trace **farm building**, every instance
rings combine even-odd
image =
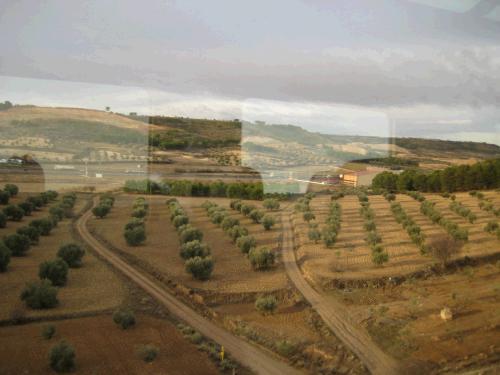
[[[341,180],[342,184],[349,186],[355,187],[364,186],[370,186],[375,176],[381,172],[380,170],[368,170],[366,171],[361,171],[346,173],[341,176]]]

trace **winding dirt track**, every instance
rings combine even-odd
[[[76,227],[83,240],[114,267],[122,272],[130,279],[152,296],[173,314],[200,332],[200,333],[221,345],[239,362],[257,373],[262,374],[278,375],[287,374],[301,374],[301,372],[276,358],[262,350],[235,336],[211,322],[183,303],[178,300],[158,285],[145,274],[139,271],[124,261],[103,245],[92,236],[87,229],[86,224],[91,215],[90,209],[78,219]]]
[[[303,276],[297,264],[293,246],[293,234],[289,212],[282,213],[283,231],[283,259],[286,271],[291,280],[306,299],[322,318],[323,320],[333,332],[346,346],[352,350],[365,365],[372,374],[389,375],[400,373],[396,362],[375,345],[371,339],[363,330],[356,327],[349,319],[348,313],[342,305],[334,299],[323,295],[314,290],[308,283]]]

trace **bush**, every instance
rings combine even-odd
[[[159,350],[156,346],[149,344],[151,345],[145,345],[139,348],[139,355],[141,359],[145,362],[149,363],[154,361],[158,355],[159,351]]]
[[[270,199],[265,199],[263,202],[263,207],[267,209],[268,210],[277,210],[280,208],[280,204],[278,200],[273,198],[268,198]]]
[[[30,216],[32,212],[34,209],[34,205],[31,203],[27,201],[26,201],[18,204],[18,205],[23,211],[25,215],[26,216]]]
[[[489,221],[484,228],[485,231],[489,233],[493,233],[499,229],[499,225],[498,222],[494,221]]]
[[[10,205],[3,209],[4,214],[6,215],[8,219],[15,221],[21,221],[24,215],[24,212],[19,206],[15,205]]]
[[[86,252],[77,244],[73,243],[69,243],[60,247],[57,253],[57,256],[66,262],[69,267],[74,268],[80,267],[82,263],[82,259]]]
[[[373,263],[377,265],[381,265],[389,260],[389,256],[387,252],[380,246],[377,246],[373,249],[372,254],[372,259]]]
[[[12,234],[4,237],[4,244],[10,249],[12,256],[24,256],[27,251],[29,250],[31,241],[28,236],[17,234]]]
[[[72,346],[68,344],[64,341],[61,341],[52,348],[49,356],[50,366],[53,370],[60,373],[69,372],[75,369],[75,352]]]
[[[21,295],[21,299],[25,302],[28,307],[35,309],[39,309],[52,308],[58,305],[57,293],[57,288],[53,286],[50,280],[45,279],[40,281],[28,283]]]
[[[143,208],[137,208],[132,212],[131,216],[137,218],[144,218],[147,214],[147,210]]]
[[[180,242],[181,244],[192,241],[197,240],[201,242],[203,238],[203,234],[200,230],[189,225],[187,225],[180,233]]]
[[[189,223],[189,219],[187,216],[183,215],[178,215],[173,218],[172,222],[175,227],[175,228],[179,228],[180,226],[185,225]]]
[[[275,220],[273,216],[269,215],[265,215],[262,219],[262,224],[265,230],[270,230],[275,224]]]
[[[238,225],[231,227],[227,232],[233,242],[236,242],[238,238],[244,236],[248,235],[248,230],[241,226]]]
[[[320,231],[316,228],[311,228],[310,230],[309,228],[308,236],[311,241],[314,241],[314,243],[318,243],[321,239],[321,235]]]
[[[7,224],[7,217],[4,213],[0,211],[0,228],[5,228]]]
[[[199,280],[205,280],[209,279],[214,267],[214,262],[211,257],[204,257],[206,258],[198,257],[194,257],[189,259],[185,263],[185,267],[187,272],[192,274],[193,277]]]
[[[54,325],[50,324],[47,324],[43,326],[41,332],[42,337],[47,340],[51,339],[55,334],[56,333],[56,329]]]
[[[337,235],[337,233],[333,229],[328,227],[324,227],[322,231],[321,237],[322,237],[324,243],[327,248],[332,248],[335,243]]]
[[[262,296],[257,298],[255,304],[255,308],[263,314],[272,314],[275,310],[277,307],[278,303],[277,298],[271,295],[269,296]]]
[[[128,222],[125,226],[125,231],[135,229],[133,228],[140,227],[144,227],[144,222],[142,219],[136,218],[134,218]]]
[[[265,247],[258,249],[251,249],[249,252],[249,259],[253,268],[257,270],[265,270],[270,268],[274,265],[275,259],[274,252]]]
[[[310,221],[315,219],[315,214],[311,211],[305,211],[303,214],[303,219],[309,223]]]
[[[5,191],[9,193],[11,197],[17,196],[19,189],[17,185],[11,184],[6,184],[4,188],[4,192]]]
[[[113,313],[113,319],[114,323],[120,326],[124,330],[129,328],[136,324],[136,320],[135,315],[133,311],[129,309],[126,309],[120,308]]]
[[[281,340],[276,342],[276,349],[279,354],[287,358],[293,356],[297,351],[297,346],[291,342],[287,340]]]
[[[227,213],[223,211],[216,211],[218,212],[214,212],[211,216],[211,222],[215,224],[221,224],[223,220],[227,217]]]
[[[56,217],[59,221],[63,219],[65,217],[65,213],[63,209],[58,205],[59,206],[54,206],[49,209],[49,214],[52,216]]]
[[[9,201],[10,197],[10,196],[9,192],[4,190],[0,190],[0,204],[5,205],[7,205]]]
[[[183,259],[187,259],[195,257],[205,257],[210,254],[210,250],[207,244],[203,243],[198,240],[195,240],[184,243],[181,247],[180,254]]]
[[[44,204],[43,200],[38,196],[31,196],[26,199],[26,201],[32,204],[34,208],[34,210],[37,210],[41,208]]]
[[[249,214],[250,219],[255,223],[260,223],[261,219],[263,218],[264,214],[263,212],[257,209],[253,209]]]
[[[109,213],[111,208],[109,205],[100,204],[95,207],[92,210],[93,215],[98,218],[103,218]]]
[[[133,246],[137,246],[143,243],[146,239],[146,234],[144,226],[138,226],[134,228],[127,230],[124,231],[124,236],[126,241],[128,245]]]
[[[67,283],[68,268],[68,264],[63,260],[58,258],[54,260],[42,262],[39,267],[39,275],[40,279],[47,279],[51,281],[53,285],[58,286],[63,286]]]
[[[432,254],[437,260],[441,262],[442,266],[444,267],[450,258],[460,250],[460,244],[453,240],[448,237],[442,237],[438,238],[433,241],[429,244],[429,248]]]
[[[241,213],[246,216],[250,214],[250,213],[254,208],[254,206],[245,204],[242,204],[241,207]]]
[[[248,254],[250,250],[256,247],[256,241],[254,237],[249,235],[245,235],[238,238],[236,242],[240,250],[244,253]]]
[[[221,224],[222,229],[225,231],[229,230],[230,228],[234,226],[239,225],[239,220],[236,219],[231,217],[225,217]]]
[[[8,265],[10,262],[11,252],[9,248],[5,245],[3,241],[0,241],[0,272],[5,272],[7,269]]]
[[[36,219],[30,222],[29,226],[35,227],[38,231],[39,231],[40,235],[45,236],[49,235],[54,226],[52,221],[48,218],[43,218],[45,219]]]

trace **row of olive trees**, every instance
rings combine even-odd
[[[391,202],[390,208],[393,215],[396,221],[404,227],[412,241],[419,247],[421,254],[425,254],[428,252],[428,248],[425,243],[425,236],[420,227],[406,212],[399,202]]]
[[[452,238],[456,241],[468,241],[468,233],[467,229],[461,228],[455,223],[446,218],[437,210],[435,206],[435,202],[425,200],[421,202],[420,211],[421,213],[430,218],[433,223],[438,224],[444,228]]]
[[[266,214],[262,211],[258,209],[253,205],[249,204],[245,204],[240,200],[234,200],[230,202],[230,207],[235,210],[248,217],[255,223],[261,223],[265,230],[271,230],[276,223],[275,219],[272,215]],[[273,208],[267,208],[270,210],[279,209],[279,202],[274,199],[269,199],[277,202],[277,206],[272,203],[266,207],[275,207]]]
[[[496,208],[490,198],[486,198],[483,192],[472,191],[468,193],[474,197],[476,197],[479,201],[479,207],[483,210],[492,214],[496,216],[496,217],[500,217],[500,208]]]
[[[212,222],[220,226],[224,231],[240,249],[243,253],[248,255],[248,258],[254,270],[264,270],[273,267],[275,263],[275,253],[266,247],[258,248],[255,238],[249,234],[247,229],[240,225],[239,220],[230,216],[225,209],[212,202],[206,201],[202,206],[206,211]],[[252,206],[243,204],[239,201],[233,201],[231,207],[247,215],[256,210]]]
[[[377,265],[381,265],[389,261],[389,256],[387,252],[381,244],[382,240],[380,235],[378,234],[375,221],[374,222],[375,214],[369,203],[368,197],[365,192],[361,192],[358,196],[361,206],[360,210],[360,214],[364,220],[364,228],[368,233],[365,239],[370,246],[372,254],[372,262]]]
[[[170,211],[170,220],[175,227],[178,233],[181,246],[180,255],[185,261],[185,266],[186,272],[190,273],[195,278],[199,280],[208,280],[213,272],[214,266],[214,261],[210,254],[211,252],[209,246],[203,242],[203,233],[189,223],[189,218],[177,199],[173,198],[166,201]]]
[[[477,217],[470,209],[466,207],[461,203],[456,201],[452,201],[449,206],[450,210],[451,210],[457,214],[467,219],[470,223],[474,223],[477,219]]]
[[[147,215],[149,209],[149,205],[146,201],[144,197],[139,197],[135,199],[133,204],[132,219],[125,225],[124,230],[124,237],[128,245],[133,246],[138,246],[144,243],[146,240],[145,219]]]

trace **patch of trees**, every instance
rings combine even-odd
[[[0,103],[0,111],[5,111],[13,107],[13,104],[9,101],[5,101],[2,103]]]
[[[366,193],[362,192],[357,195],[361,205],[360,211],[360,215],[364,218],[364,228],[367,232],[367,237],[365,237],[365,241],[369,244],[372,254],[372,262],[377,265],[381,265],[389,261],[389,256],[387,252],[381,243],[382,241],[381,237],[378,233],[376,227],[375,220],[375,214],[373,210],[370,206]]]
[[[159,194],[177,196],[221,197],[257,200],[262,200],[264,195],[262,182],[239,182],[227,183],[222,181],[208,182],[199,182],[187,180],[175,180],[159,182],[148,180],[136,181],[138,180],[129,180],[125,182],[124,191],[129,192],[148,194]]]
[[[379,174],[373,179],[372,186],[375,189],[384,189],[388,191],[398,191],[402,192],[410,190],[429,192],[444,192],[467,191],[477,189],[488,189],[500,187],[500,158],[482,161],[471,165],[450,166],[442,170],[437,170],[427,174],[426,173],[413,170],[408,170],[398,175],[391,172],[383,172]]]
[[[420,212],[428,217],[433,223],[438,224],[444,228],[452,238],[456,241],[468,241],[468,230],[461,228],[455,223],[444,217],[435,207],[435,203],[426,200],[422,202],[421,201]]]
[[[418,167],[419,164],[418,161],[403,158],[393,157],[381,157],[379,158],[357,159],[352,160],[353,163],[362,163],[374,165],[390,167],[392,169],[400,169],[403,167]]]
[[[177,230],[181,246],[180,255],[185,261],[185,270],[192,275],[195,279],[202,280],[208,280],[213,272],[214,266],[214,261],[210,254],[211,252],[209,246],[203,242],[203,233],[189,223],[189,218],[180,204],[175,198],[166,201],[169,208],[171,221]]]
[[[425,244],[425,236],[420,227],[406,212],[399,202],[391,202],[390,208],[393,215],[396,221],[403,226],[403,227],[407,232],[413,243],[419,247],[421,253],[424,254],[428,252],[428,248]]]
[[[149,206],[144,197],[139,197],[134,200],[133,206],[132,219],[124,226],[124,237],[128,245],[133,246],[138,246],[144,243],[146,239],[145,218],[148,212]]]

